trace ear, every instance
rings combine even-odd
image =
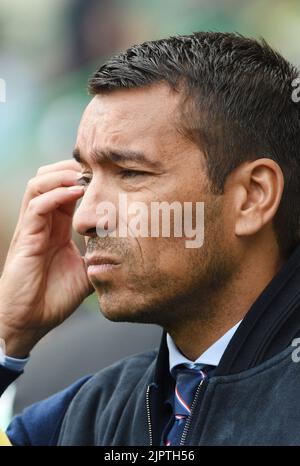
[[[284,186],[284,179],[282,171],[278,164],[274,161],[268,158],[262,158],[243,164],[236,169],[233,179],[234,187],[233,200],[236,214],[235,233],[238,236],[247,236],[255,234],[259,231],[269,222],[271,222],[276,213],[281,200]]]

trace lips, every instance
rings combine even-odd
[[[102,279],[105,275],[106,279],[111,276],[111,274],[121,267],[120,261],[115,258],[104,256],[93,256],[89,257],[85,257],[85,261],[87,266],[87,272],[91,280],[96,279]]]
[[[88,267],[98,265],[110,264],[111,265],[120,265],[120,261],[114,258],[106,256],[92,256],[88,257],[85,257],[85,262],[87,266]]]

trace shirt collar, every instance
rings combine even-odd
[[[220,338],[214,343],[203,353],[194,361],[187,359],[180,351],[175,344],[173,340],[169,334],[167,334],[167,344],[169,352],[169,366],[171,374],[176,365],[185,364],[192,368],[195,367],[196,364],[217,366],[219,363],[230,341],[241,322],[240,321],[230,329]]]

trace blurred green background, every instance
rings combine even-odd
[[[2,266],[17,219],[21,199],[28,179],[33,177],[39,166],[70,157],[82,111],[89,100],[86,90],[88,77],[107,57],[135,43],[176,34],[184,34],[199,30],[222,31],[235,31],[251,37],[263,36],[272,46],[297,65],[300,61],[300,0],[254,0],[250,2],[230,0],[55,0],[0,0],[0,78],[6,80],[6,103],[0,103],[0,150],[2,178],[0,185],[0,266]],[[119,334],[115,329],[115,324],[101,321],[101,330],[105,329],[105,335],[98,339],[94,332],[94,340],[85,336],[85,348],[81,348],[81,334],[74,334],[83,322],[78,317],[48,338],[40,348],[40,359],[34,355],[17,389],[17,411],[27,404],[44,397],[64,386],[78,376],[105,366],[121,356],[156,345],[160,334],[156,328],[138,330],[130,324],[118,324]],[[13,389],[2,404],[6,410],[2,418],[5,424],[11,414],[12,400],[16,398]],[[97,302],[92,295],[84,304],[83,319],[88,320],[86,310],[98,310]],[[74,348],[62,355],[63,349],[71,341],[76,342],[76,371],[72,371],[70,361],[74,360]],[[92,319],[83,331],[88,337],[94,324]],[[133,340],[139,342],[136,347],[129,346]],[[40,385],[40,393],[33,390],[36,385]],[[100,345],[95,349],[95,340]],[[44,362],[48,354],[49,361]]]

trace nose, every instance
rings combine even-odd
[[[93,237],[97,236],[97,226],[99,227],[99,209],[100,203],[111,203],[117,207],[117,202],[116,204],[118,190],[111,177],[99,176],[95,175],[87,187],[80,204],[75,212],[73,219],[73,227],[76,232],[83,236]]]
[[[83,236],[94,236],[96,233],[96,212],[97,198],[97,194],[94,190],[90,189],[90,185],[86,190],[76,211],[73,217],[73,227],[76,232]]]

